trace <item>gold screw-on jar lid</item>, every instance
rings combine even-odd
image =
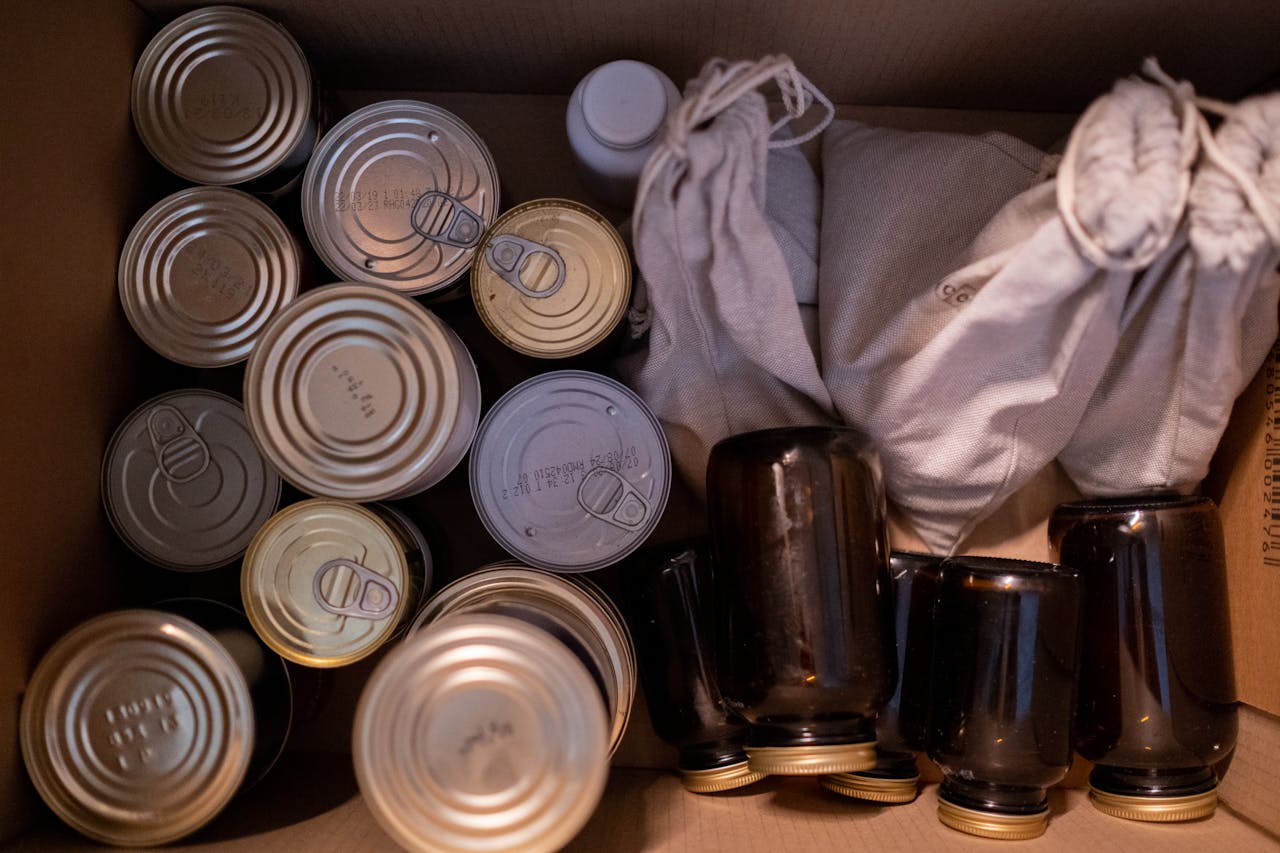
[[[36,790],[59,818],[88,837],[109,844],[133,846],[157,845],[177,840],[197,830],[221,811],[246,777],[254,740],[254,717],[248,684],[231,655],[211,634],[185,618],[154,610],[125,610],[97,617],[72,630],[54,645],[37,666],[22,706],[19,732],[23,758]]]
[[[747,747],[748,762],[752,770],[770,775],[821,775],[874,769],[876,762],[875,740],[851,744],[817,745],[782,747]]]
[[[1195,820],[1207,817],[1214,813],[1217,803],[1217,789],[1193,795],[1166,797],[1121,795],[1104,791],[1091,787],[1090,791],[1092,804],[1102,812],[1114,817],[1143,822],[1178,822]]]
[[[360,790],[379,824],[399,843],[410,850],[550,853],[567,844],[591,816],[603,792],[608,773],[608,723],[602,699],[586,666],[552,634],[512,617],[481,613],[456,613],[423,628],[389,653],[370,677],[359,703],[353,735],[353,759]]]
[[[708,769],[692,770],[683,769],[680,771],[682,784],[686,790],[698,794],[715,793],[744,787],[766,778],[767,774],[752,770],[746,760],[730,765]]]
[[[1037,813],[1020,815],[997,813],[961,807],[939,797],[937,813],[939,820],[948,827],[975,836],[1000,840],[1026,840],[1042,836],[1047,829],[1049,812],[1047,808]]]
[[[918,794],[918,776],[903,778],[887,778],[863,775],[858,773],[825,774],[820,780],[820,784],[826,789],[848,797],[886,804],[902,804],[914,801]]]

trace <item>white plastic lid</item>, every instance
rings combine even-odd
[[[620,148],[637,147],[651,140],[660,128],[667,112],[667,97],[662,75],[652,66],[633,60],[619,60],[603,65],[590,74],[584,85],[582,106],[587,128],[601,143]]]

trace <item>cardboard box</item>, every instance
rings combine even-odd
[[[458,113],[488,141],[502,177],[506,205],[551,194],[592,202],[571,168],[562,126],[566,95],[580,76],[601,61],[624,56],[651,61],[682,81],[713,55],[748,58],[785,51],[849,115],[896,126],[971,131],[1002,129],[1047,147],[1069,130],[1072,115],[1150,53],[1209,95],[1231,100],[1280,80],[1280,4],[1264,0],[1189,3],[976,0],[955,4],[761,0],[692,4],[653,0],[622,4],[522,0],[437,2],[264,0],[250,4],[283,22],[299,39],[339,113],[394,93],[430,100]],[[93,848],[52,820],[29,788],[17,750],[17,713],[24,685],[41,653],[62,633],[91,614],[188,590],[235,600],[235,568],[182,578],[140,565],[111,534],[98,502],[98,461],[114,426],[138,402],[166,388],[200,384],[236,393],[235,371],[200,374],[162,362],[133,336],[117,303],[116,258],[127,231],[149,204],[182,186],[147,157],[130,125],[129,83],[135,59],[159,25],[190,5],[180,0],[87,0],[56,4],[20,0],[1,13],[4,106],[0,246],[4,328],[0,338],[7,410],[1,419],[5,508],[0,523],[7,614],[0,627],[0,837],[29,850]],[[1213,480],[1230,524],[1233,616],[1243,718],[1240,743],[1217,816],[1192,826],[1152,827],[1108,819],[1089,807],[1081,790],[1056,792],[1050,833],[1025,849],[1274,850],[1280,830],[1280,683],[1275,674],[1280,635],[1270,611],[1280,600],[1280,571],[1259,550],[1276,523],[1267,486],[1267,376],[1240,403]],[[932,786],[912,806],[880,809],[821,793],[809,780],[778,780],[736,795],[698,798],[681,791],[673,775],[658,768],[671,765],[671,752],[654,738],[640,709],[605,800],[573,849],[682,850],[965,849],[991,846],[945,829],[934,819]],[[297,727],[290,755],[268,783],[192,840],[198,848],[220,850],[383,850],[392,847],[358,797],[347,754],[352,707],[371,663],[336,672],[321,714]],[[440,583],[501,555],[471,511],[463,471],[411,504],[435,547]],[[969,550],[1044,557],[1044,516],[1068,485],[1051,470],[970,540]],[[477,351],[486,401],[538,368],[494,345],[464,302],[441,311]],[[674,540],[697,529],[701,512],[687,495],[676,496],[659,535]]]

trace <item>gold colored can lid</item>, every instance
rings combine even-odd
[[[748,760],[752,770],[770,775],[821,775],[874,769],[876,762],[875,740],[862,743],[779,747],[746,747]]]
[[[1092,804],[1099,810],[1113,817],[1142,822],[1178,822],[1195,820],[1211,816],[1217,808],[1217,789],[1193,795],[1166,797],[1150,797],[1114,794],[1091,786],[1090,791]]]
[[[515,618],[491,614],[457,613],[419,631],[384,657],[368,682],[358,705],[353,738],[353,757],[359,789],[378,822],[399,843],[410,850],[550,853],[566,845],[589,819],[603,792],[608,772],[608,722],[596,687],[585,665],[551,634]]]
[[[767,774],[752,770],[747,760],[732,764],[709,769],[691,770],[680,770],[682,786],[691,793],[702,794],[715,793],[744,787],[766,778]]]
[[[637,680],[634,645],[621,613],[598,586],[584,578],[567,578],[505,560],[450,583],[435,594],[416,616],[408,632],[408,637],[448,615],[514,600],[542,609],[553,619],[565,625],[590,655],[602,679],[611,718],[609,754],[618,748],[626,729],[634,702]]]
[[[355,503],[314,498],[291,506],[271,517],[257,533],[246,552],[241,575],[241,589],[246,615],[263,641],[284,658],[308,666],[322,668],[341,666],[365,657],[391,638],[414,602],[415,580],[411,577],[404,543],[376,513]]]
[[[585,205],[562,199],[542,199],[523,203],[503,214],[491,227],[477,248],[472,270],[473,301],[483,322],[500,341],[522,354],[544,358],[563,358],[583,353],[605,339],[621,321],[630,299],[632,280],[631,260],[624,242],[608,220]]]
[[[975,836],[1000,840],[1026,840],[1042,836],[1047,829],[1049,813],[1047,808],[1037,813],[1022,815],[1005,814],[964,808],[939,797],[937,813],[940,822],[953,829]]]
[[[24,761],[37,791],[58,817],[85,836],[108,844],[138,846],[168,843],[192,833],[220,812],[246,777],[254,741],[254,718],[248,683],[230,654],[211,634],[185,618],[155,610],[127,610],[99,616],[70,631],[44,656],[31,679],[21,711],[20,740]]]
[[[845,796],[885,804],[902,804],[914,801],[918,795],[919,775],[906,778],[893,778],[870,776],[858,773],[842,773],[823,776],[819,783],[826,789]]]

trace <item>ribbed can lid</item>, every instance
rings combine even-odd
[[[300,46],[283,27],[262,15],[236,6],[211,6],[184,14],[163,28],[147,46],[135,68],[132,85],[132,110],[135,126],[145,146],[160,163],[178,175],[197,184],[226,185],[243,183],[266,175],[290,159],[290,155],[312,133],[313,84],[310,70]]]
[[[619,234],[605,218],[587,206],[563,199],[542,199],[522,204],[504,213],[487,232],[475,256],[471,280],[474,305],[492,334],[512,349],[533,357],[560,358],[579,354],[604,341],[622,319],[630,298],[632,274],[629,254]]]
[[[586,371],[554,371],[524,381],[498,400],[481,423],[470,462],[471,495],[484,526],[509,553],[532,566],[559,572],[589,571],[616,563],[641,545],[657,525],[669,495],[671,466],[669,449],[660,424],[640,398],[619,382]]]
[[[268,325],[250,357],[245,375],[244,398],[249,427],[262,452],[289,482],[308,494],[361,501],[379,500],[419,493],[440,480],[466,455],[479,417],[479,380],[473,363],[460,339],[446,324],[413,300],[384,288],[345,283],[317,288],[293,301]]]
[[[422,579],[412,577],[403,539],[373,511],[352,502],[316,499],[293,504],[275,515],[258,531],[245,556],[240,582],[245,611],[256,632],[268,646],[289,661],[321,668],[345,665],[367,656],[393,636],[406,615],[411,612],[421,591]]]
[[[175,193],[152,207],[131,230],[118,264],[118,294],[129,322],[144,341],[164,357],[193,367],[219,367],[246,359],[265,324],[298,294],[299,282],[299,255],[295,242],[278,216],[260,201],[241,191],[216,187],[197,187]]]
[[[121,423],[109,443],[102,467],[102,496],[108,519],[121,538],[139,555],[160,566],[179,571],[199,571],[229,564],[243,553],[257,529],[278,508],[282,481],[261,456],[248,431],[242,407],[228,396],[194,388],[159,395],[140,406]]]
[[[511,617],[488,614],[456,614],[429,626],[395,648],[376,668],[361,697],[354,726],[353,757],[360,791],[378,822],[399,843],[410,850],[551,852],[567,844],[591,816],[603,792],[608,773],[607,724],[596,687],[585,666],[552,635]]]
[[[326,265],[341,279],[381,284],[410,295],[442,290],[467,272],[482,234],[494,221],[499,201],[498,175],[492,157],[481,139],[460,118],[439,107],[410,99],[376,102],[341,119],[320,141],[306,169],[302,190],[302,216],[312,244]]]
[[[108,614],[86,622],[63,637],[41,660],[27,689],[21,713],[20,738],[23,757],[36,790],[59,818],[81,833],[104,843],[133,846],[163,844],[180,838],[203,826],[225,806],[245,778],[255,737],[249,687],[232,657],[212,635],[184,618],[158,611],[130,610]]]
[[[634,701],[637,680],[635,650],[628,628],[619,610],[599,587],[585,578],[567,578],[514,563],[503,563],[480,569],[449,584],[435,594],[415,617],[407,633],[408,638],[439,620],[450,615],[496,603],[516,601],[547,612],[555,620],[570,628],[594,659],[596,669],[600,672],[610,714],[610,755],[618,748],[625,733]]]

